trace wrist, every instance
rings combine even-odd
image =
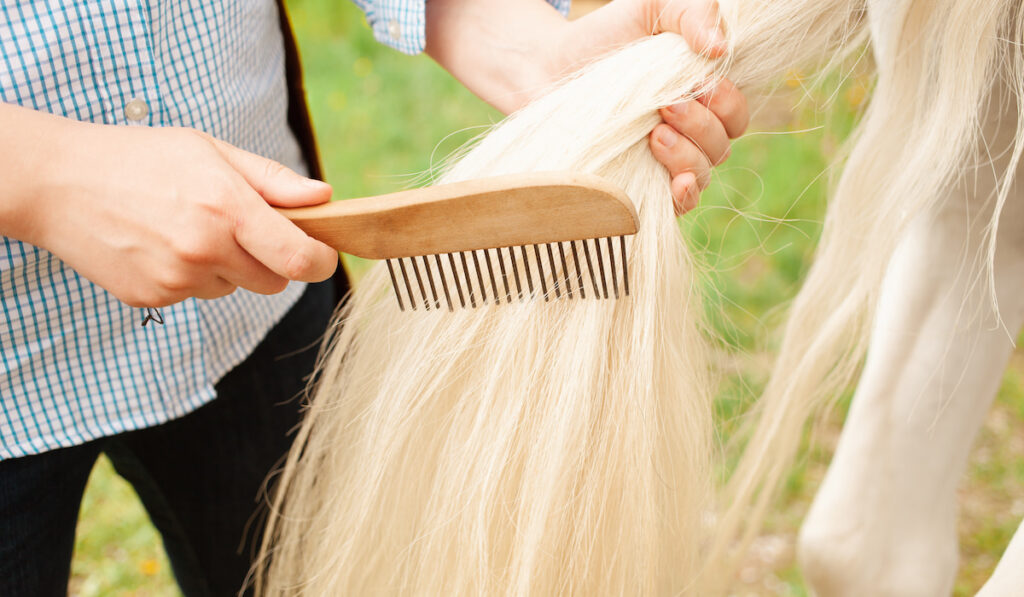
[[[503,0],[431,0],[427,5],[427,53],[477,95],[506,114],[519,108],[555,80],[559,63],[552,59],[568,24],[564,17],[543,0],[525,0],[518,2]]]
[[[0,234],[36,244],[40,231],[42,217],[49,208],[46,199],[53,194],[48,190],[56,178],[65,149],[66,133],[80,123],[46,113],[9,104],[0,104],[0,130],[5,131],[0,143],[0,178],[4,182],[0,187]]]

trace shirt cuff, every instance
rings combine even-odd
[[[405,54],[414,55],[422,52],[425,46],[425,0],[353,0],[365,14],[368,22],[377,40],[396,49]],[[563,15],[568,15],[571,0],[546,0]]]

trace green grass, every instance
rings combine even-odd
[[[745,354],[742,371],[727,382],[716,404],[723,435],[728,435],[765,380],[781,306],[794,295],[807,268],[822,219],[829,161],[854,122],[865,84],[854,76],[826,112],[818,109],[825,99],[819,91],[792,109],[804,91],[796,77],[783,84],[781,99],[773,100],[755,119],[755,130],[771,130],[772,134],[753,134],[737,142],[729,162],[717,171],[715,185],[706,192],[701,207],[682,221],[683,232],[698,251],[708,272],[709,317],[725,349]],[[350,3],[325,0],[291,0],[289,4],[302,52],[308,92],[326,175],[340,198],[400,190],[437,166],[441,158],[500,117],[424,56],[409,58],[376,43],[358,11]],[[101,460],[91,479],[80,518],[71,589],[75,595],[177,595],[159,540],[131,489]],[[1009,372],[990,421],[982,433],[964,491],[963,562],[957,594],[970,594],[986,577],[1024,511],[1024,448],[1014,425],[1024,414],[1024,368],[1018,364]],[[740,593],[764,595],[806,595],[791,552],[797,526],[824,471],[844,411],[841,407],[818,431],[824,442],[809,448],[791,474],[777,514],[769,521],[764,540],[776,557],[747,571]],[[349,267],[357,274],[364,264],[349,260]]]
[[[83,502],[77,533],[69,594],[81,597],[99,597],[113,594],[158,597],[180,595],[171,575],[169,565],[157,532],[152,526],[134,491],[128,483],[116,475],[109,461],[103,456],[94,468]]]

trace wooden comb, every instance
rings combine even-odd
[[[365,258],[386,260],[399,308],[441,308],[442,296],[450,311],[457,305],[474,307],[540,296],[546,300],[588,298],[583,271],[587,271],[593,298],[619,298],[619,280],[626,296],[629,292],[625,237],[637,232],[638,220],[634,205],[622,190],[601,177],[579,173],[554,172],[510,175],[419,188],[378,196],[337,201],[317,206],[277,210],[308,234],[342,252]]]

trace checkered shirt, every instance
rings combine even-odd
[[[393,47],[406,54],[417,54],[423,51],[425,44],[425,0],[416,1],[402,0],[353,0],[366,14],[368,22],[377,40]],[[568,14],[571,0],[546,0],[564,15]]]
[[[0,459],[34,454],[160,423],[187,414],[215,397],[214,383],[248,355],[301,294],[305,285],[293,283],[282,293],[268,298],[242,290],[213,301],[190,299],[163,309],[164,325],[140,326],[145,312],[126,306],[45,250],[0,235]],[[0,101],[89,122],[127,126],[184,126],[197,128],[235,145],[306,172],[299,147],[288,127],[283,44],[274,0],[3,0],[0,4]],[[354,0],[366,14],[377,39],[411,55],[421,51],[425,44],[423,0]],[[565,14],[570,0],[548,0]]]
[[[303,284],[291,284],[282,294],[266,297],[242,290],[213,301],[190,299],[162,310],[166,324],[140,326],[145,311],[125,306],[103,289],[80,276],[51,253],[15,239],[0,237],[0,460],[78,444],[107,435],[153,425],[186,414],[215,397],[214,384],[250,352],[303,292]],[[0,100],[84,121],[123,126],[185,126],[200,129],[233,144],[305,171],[299,147],[286,122],[287,101],[283,44],[275,0],[5,0],[0,3]]]

